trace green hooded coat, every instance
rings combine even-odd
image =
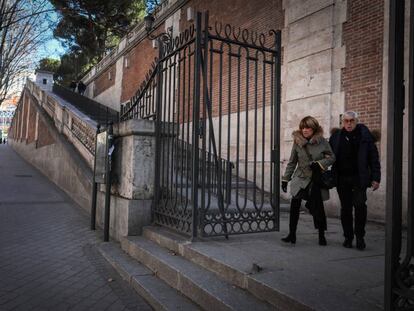
[[[318,163],[323,171],[328,169],[335,161],[335,156],[327,140],[323,136],[323,132],[322,130],[314,134],[312,138],[308,141],[302,134],[300,130],[293,132],[294,143],[292,147],[291,155],[284,174],[282,178],[282,181],[290,182],[291,195],[296,196],[301,189],[306,189],[312,178],[312,170],[309,165],[314,161]],[[325,189],[321,189],[322,199],[325,201],[329,199],[329,190]],[[312,162],[309,158],[305,150],[305,145],[312,158]]]

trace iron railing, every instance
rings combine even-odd
[[[271,30],[267,35],[216,23],[212,28],[205,13],[202,26],[202,15],[198,12],[196,23],[165,45],[159,42],[159,56],[140,88],[127,105],[121,108],[121,120],[136,118],[156,118],[156,150],[155,195],[153,207],[154,222],[194,236],[213,236],[279,230],[279,168],[280,86],[280,32]]]

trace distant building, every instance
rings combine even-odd
[[[49,71],[40,70],[36,70],[35,75],[35,81],[41,88],[45,90],[52,91],[53,83],[53,77],[54,73]]]

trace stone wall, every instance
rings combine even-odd
[[[53,121],[39,104],[38,100],[25,89],[22,98],[24,98],[16,112],[12,123],[10,132],[14,134],[9,137],[9,144],[27,161],[34,166],[69,195],[76,203],[86,210],[90,208],[90,200],[92,171],[84,159],[78,153],[73,146],[62,137],[58,132]],[[27,132],[15,132],[20,123],[26,125]],[[22,113],[29,110],[31,114]]]
[[[43,92],[37,94],[37,87],[29,81],[23,92],[10,128],[9,143],[22,157],[36,168],[70,196],[80,206],[89,214],[91,207],[93,172],[89,157],[85,157],[85,146],[73,137],[67,122],[82,122],[79,116],[75,119],[74,111],[68,111],[69,107],[59,106],[59,99],[51,108],[45,103],[56,96],[52,94]],[[113,155],[111,198],[110,236],[118,241],[122,236],[142,234],[142,227],[151,223],[151,205],[153,196],[154,174],[155,130],[153,121],[131,120],[115,127],[115,151]],[[105,199],[105,186],[100,184],[97,200],[97,225],[103,227]],[[83,131],[88,131],[88,123],[83,123]]]
[[[116,69],[115,65],[112,65],[101,73],[99,77],[96,79],[93,90],[93,97],[95,98],[103,92],[108,89],[114,86],[115,85],[116,75]]]
[[[282,69],[282,93],[281,166],[283,171],[288,160],[292,143],[291,132],[296,129],[300,120],[307,115],[315,116],[321,123],[325,130],[325,136],[329,137],[331,128],[340,126],[340,116],[347,108],[360,112],[362,122],[366,123],[371,129],[381,129],[383,101],[384,31],[384,0],[287,0],[257,1],[239,0],[219,1],[183,0],[174,2],[180,5],[166,17],[158,21],[156,33],[172,25],[175,33],[183,30],[195,21],[189,19],[189,12],[203,11],[208,10],[212,27],[216,21],[259,32],[265,32],[271,29],[282,29],[283,64]],[[122,74],[122,90],[119,103],[126,101],[133,96],[150,68],[157,53],[151,41],[144,36],[124,54],[120,55],[118,59],[123,59]],[[369,197],[370,204],[369,217],[373,219],[384,219],[384,200],[377,200],[383,197],[385,189],[382,184],[380,191]],[[334,190],[333,198],[328,205],[328,214],[339,215],[339,202]],[[105,92],[119,92],[113,87]],[[383,140],[378,146],[383,154]]]

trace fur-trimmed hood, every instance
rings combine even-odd
[[[301,147],[305,146],[308,142],[308,140],[302,135],[301,130],[297,130],[292,133],[292,136],[294,140],[294,141],[297,145]],[[323,135],[323,131],[322,127],[318,127],[320,128],[317,130],[309,141],[310,144],[319,144],[324,139]]]

